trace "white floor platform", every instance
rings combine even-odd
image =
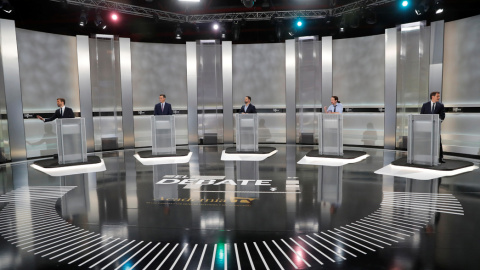
[[[478,166],[472,166],[454,170],[447,171],[443,170],[435,170],[419,168],[400,166],[390,164],[374,172],[377,174],[387,175],[394,176],[402,177],[419,180],[429,180],[447,176],[451,176],[456,175],[467,172],[472,171],[479,168]]]
[[[279,150],[275,150],[269,153],[265,154],[236,154],[238,153],[232,154],[227,154],[224,149],[222,152],[221,160],[224,161],[262,161],[269,157],[274,155]]]
[[[69,166],[54,168],[46,168],[39,166],[35,164],[32,164],[31,167],[37,170],[54,177],[63,176],[73,175],[78,174],[98,172],[105,171],[106,169],[103,159],[102,158],[100,163],[93,164],[79,165]]]
[[[316,157],[312,157],[304,156],[301,160],[297,162],[297,164],[306,165],[328,166],[332,166],[336,167],[341,166],[348,164],[355,163],[359,162],[365,159],[370,155],[366,154],[361,156],[357,158],[351,159],[330,158]]]
[[[174,164],[187,163],[189,162],[193,152],[189,152],[188,155],[184,156],[176,156],[166,157],[146,158],[142,158],[137,154],[133,155],[138,161],[144,165],[153,165]]]

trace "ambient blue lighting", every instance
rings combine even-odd
[[[302,26],[303,23],[301,22],[303,21],[297,21],[296,25],[297,23],[297,26],[301,27],[299,26]]]
[[[404,7],[408,6],[409,2],[407,1],[403,1],[402,4],[403,8]]]

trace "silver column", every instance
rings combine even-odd
[[[131,55],[130,38],[119,38],[120,69],[121,86],[122,98],[122,117],[123,127],[124,145],[124,149],[131,149],[135,147],[134,124],[133,113],[132,72],[131,59]]]
[[[8,128],[9,130],[11,158],[13,162],[27,159],[26,158],[25,131],[23,116],[23,108],[20,81],[20,76],[16,34],[15,21],[0,19],[0,87],[4,88],[8,119]]]
[[[90,66],[89,36],[82,36],[78,35],[76,39],[77,41],[77,56],[78,70],[79,84],[80,106],[81,115],[85,120],[86,135],[87,147],[87,152],[92,152],[95,150],[94,141],[94,130],[92,108],[92,91],[91,87]]]
[[[186,42],[186,50],[187,72],[187,84],[188,106],[188,144],[198,144],[198,124],[197,101],[197,69],[196,42]]]
[[[398,40],[396,28],[385,29],[385,90],[384,94],[385,102],[384,125],[384,148],[389,149],[395,149],[396,143],[396,120],[397,98],[397,48]]]
[[[321,101],[323,106],[330,106],[330,99],[333,94],[333,41],[331,36],[327,37],[322,37],[322,43],[321,41],[322,49],[322,92],[321,97],[322,97]]]
[[[286,81],[285,85],[286,89],[286,144],[295,144],[296,140],[296,101],[295,97],[296,87],[296,60],[295,39],[285,40],[285,59]]]
[[[430,26],[431,27],[430,48],[430,55],[429,78],[429,92],[433,92],[436,91],[442,93],[443,71],[443,63],[444,41],[444,21],[442,20],[440,21],[432,22]]]
[[[232,58],[233,54],[231,41],[223,41],[222,44],[222,66],[223,88],[223,122],[224,126],[223,130],[224,134],[224,143],[234,143],[233,136],[233,77],[233,62]]]

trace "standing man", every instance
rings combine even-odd
[[[160,103],[156,104],[154,110],[154,115],[172,115],[173,113],[171,106],[171,104],[165,102],[166,98],[166,96],[165,94],[161,94],[159,97],[159,99]]]
[[[332,96],[331,99],[331,104],[328,108],[328,110],[326,106],[324,108],[325,113],[331,114],[329,113],[338,114],[344,113],[343,112],[343,106],[338,99],[338,96]]]
[[[244,106],[243,104],[240,110],[240,113],[245,114],[253,113],[257,113],[255,106],[252,104],[251,103],[251,98],[250,96],[246,96],[244,100],[245,104]]]
[[[440,124],[445,118],[445,108],[443,104],[439,102],[440,98],[440,93],[438,92],[431,92],[430,95],[431,100],[428,102],[424,103],[421,109],[421,114],[439,114],[439,117],[441,121]],[[441,135],[440,137],[440,145],[439,162],[444,163],[443,158],[443,149],[441,141]]]
[[[57,107],[58,105],[59,109],[57,109],[52,117],[45,119],[39,115],[37,115],[37,118],[45,122],[49,122],[54,120],[58,118],[75,118],[73,111],[71,108],[65,106],[65,99],[63,98],[57,98]]]

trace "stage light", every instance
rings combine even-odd
[[[107,25],[105,24],[103,19],[100,13],[100,11],[97,11],[96,17],[95,20],[95,24],[98,28],[103,29],[103,30],[107,28]]]
[[[443,1],[441,0],[436,0],[435,3],[435,7],[434,7],[436,15],[437,14],[443,13],[444,10],[443,5]]]
[[[303,24],[302,20],[301,19],[297,19],[295,24],[296,24],[297,27],[301,27]]]
[[[339,30],[342,34],[345,30],[346,26],[346,21],[345,16],[344,14],[341,18],[341,20],[339,24]]]
[[[0,10],[1,8],[4,12],[8,13],[11,13],[13,11],[13,7],[12,6],[8,0],[2,0],[4,1],[0,2]]]
[[[223,39],[227,38],[226,37],[226,28],[224,23],[222,23],[220,27],[221,37]]]
[[[403,7],[407,7],[409,3],[408,1],[404,0],[403,2],[402,0],[402,5]]]
[[[242,4],[246,7],[248,8],[252,8],[254,6],[255,0],[241,0]]]
[[[232,30],[233,34],[233,39],[234,41],[238,41],[240,37],[241,30],[241,26],[239,22],[239,20],[238,22],[237,20],[233,22]]]
[[[213,29],[216,30],[220,29],[219,28],[219,24],[218,23],[214,23],[213,25]]]
[[[416,15],[421,15],[427,12],[428,11],[430,6],[429,5],[428,1],[424,0],[421,0],[416,7],[415,10]]]
[[[278,41],[281,41],[283,36],[283,22],[281,20],[277,20],[275,26],[276,38],[277,36]]]
[[[181,28],[181,25],[179,24],[178,23],[175,31],[175,38],[178,39],[182,39],[182,36],[183,32]]]
[[[88,16],[85,10],[82,10],[79,21],[79,26],[84,27],[88,22]]]
[[[111,16],[111,18],[113,21],[117,21],[119,18],[119,16],[115,13],[114,12]]]

